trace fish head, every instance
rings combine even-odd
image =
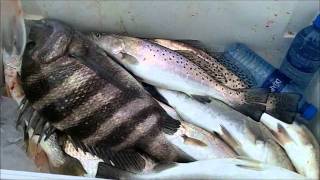
[[[45,64],[49,63],[62,56],[66,53],[68,45],[69,45],[72,37],[72,29],[57,20],[47,19],[43,20],[30,21],[30,30],[28,40],[26,46],[25,52],[25,56],[30,57],[34,61],[40,64]]]
[[[144,53],[143,49],[139,49],[144,46],[142,46],[144,42],[142,39],[135,38],[133,37],[123,36],[112,34],[95,33],[91,33],[88,37],[92,40],[100,47],[110,55],[114,57],[114,59],[123,65],[128,69],[134,68],[134,67],[140,63],[141,63],[143,58],[138,58]]]
[[[125,47],[125,45],[124,41],[122,37],[117,35],[111,34],[102,33],[94,32],[95,33],[91,33],[88,35],[89,39],[93,40],[95,43],[103,49],[110,54],[115,56],[116,55],[124,51]]]

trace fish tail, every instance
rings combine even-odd
[[[295,119],[298,112],[298,105],[301,98],[301,95],[294,93],[271,93],[263,89],[247,89],[242,91],[242,98],[240,103],[234,106],[235,109],[257,121],[259,121],[263,113],[266,113],[286,123],[292,123]]]

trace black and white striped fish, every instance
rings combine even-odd
[[[103,159],[108,151],[113,153],[128,150],[130,154],[134,151],[145,153],[162,162],[187,162],[196,160],[193,155],[185,152],[197,152],[196,150],[186,151],[177,147],[173,140],[188,138],[188,132],[181,131],[182,126],[180,121],[172,119],[132,76],[113,60],[100,48],[80,33],[60,22],[53,20],[43,20],[31,23],[29,38],[24,55],[21,68],[21,79],[23,90],[28,101],[44,120],[39,122],[40,132],[45,132],[44,125],[48,120],[53,127],[69,135],[76,145],[82,149],[89,151]],[[221,148],[220,157],[235,157],[233,150],[225,151],[225,145],[218,144],[213,148]],[[189,143],[188,148],[200,148],[195,144]],[[189,138],[187,142],[194,140],[193,138]],[[124,157],[122,164],[127,162]]]

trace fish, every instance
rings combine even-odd
[[[240,113],[219,101],[213,101],[209,104],[205,104],[197,101],[183,93],[166,89],[156,88],[156,89],[163,98],[166,99],[168,104],[176,110],[180,117],[186,121],[204,129],[210,132],[215,132],[228,144],[229,144],[238,155],[246,157],[266,163],[285,168],[290,170],[294,170],[291,161],[284,151],[273,138],[271,133],[262,123],[251,120],[249,117]]]
[[[235,109],[257,121],[259,121],[262,114],[267,113],[288,123],[292,123],[297,115],[297,106],[301,96],[294,93],[270,93],[263,89],[232,89],[226,86],[228,74],[232,73],[221,70],[215,63],[210,69],[198,64],[202,62],[209,63],[209,60],[204,62],[203,58],[200,60],[190,60],[192,56],[187,56],[147,40],[132,37],[116,35],[110,35],[102,33],[89,33],[87,36],[121,64],[129,71],[135,75],[138,79],[148,84],[167,89],[179,91],[183,92],[203,102],[209,102],[213,99],[217,99],[227,104]],[[212,67],[214,70],[209,71]],[[194,61],[200,61],[197,63]]]
[[[312,134],[309,129],[307,129],[305,125],[295,122],[291,125],[283,123],[279,120],[272,117],[273,116],[264,115],[260,121],[267,126],[270,130],[278,142],[283,148],[286,152],[290,158],[294,166],[298,173],[303,175],[311,179],[320,179],[320,151],[319,145],[316,139]]]
[[[79,32],[58,20],[48,20],[34,21],[30,29],[29,38],[22,62],[21,71],[21,82],[27,100],[36,111],[56,129],[67,134],[78,148],[93,154],[107,162],[109,158],[108,153],[126,152],[133,155],[135,151],[138,156],[129,156],[125,155],[121,158],[134,158],[127,161],[141,161],[140,151],[161,162],[188,162],[198,160],[198,149],[221,148],[217,146],[200,147],[201,141],[189,137],[189,130],[195,130],[180,122],[170,117],[142,86],[138,81],[94,43]],[[220,150],[209,150],[220,154],[209,155],[213,157],[222,155],[229,157],[234,155],[229,152]],[[184,149],[178,148],[181,144],[180,139],[185,141]],[[124,160],[119,159],[119,166],[126,165]],[[44,127],[39,124],[39,132],[46,131]],[[133,171],[138,170],[132,162],[125,167],[132,165]]]
[[[21,95],[22,90],[16,91],[12,91],[14,85],[14,79],[17,73],[12,73],[16,67],[20,66],[20,60],[23,54],[24,49],[26,41],[26,31],[21,2],[18,0],[13,0],[11,1],[1,1],[1,17],[3,17],[1,20],[1,56],[2,54],[1,61],[1,69],[4,68],[3,73],[7,76],[4,81],[4,85],[8,95],[9,94],[15,98],[19,98],[19,102],[22,100]],[[2,79],[2,74],[0,75],[1,79]]]
[[[196,152],[189,152],[188,154],[192,155],[193,158],[199,160],[204,160],[218,158],[234,158],[238,156],[230,147],[215,134],[209,132],[192,124],[182,120],[173,108],[159,101],[158,102],[161,107],[173,118],[180,121],[183,128],[179,128],[182,134],[178,139],[177,136],[166,135],[168,139],[172,139],[179,148],[186,150],[194,151]],[[193,146],[198,148],[189,148],[189,146]]]
[[[183,55],[206,71],[206,72],[212,76],[218,71],[226,76],[225,80],[224,85],[232,89],[240,89],[251,88],[254,83],[253,77],[244,72],[236,66],[231,63],[227,63],[221,55],[217,52],[208,54],[204,46],[199,41],[193,40],[179,40],[157,39],[150,39],[150,41],[177,52],[182,55]]]
[[[38,132],[35,132],[36,121],[35,117],[39,117],[34,110],[30,105],[23,106],[25,96],[21,86],[21,82],[19,81],[17,69],[9,66],[5,66],[5,74],[6,86],[11,88],[6,88],[10,91],[7,92],[15,101],[19,106],[19,112],[20,120],[17,125],[18,126],[23,125],[22,131],[24,132],[24,141],[27,155],[33,160],[36,166],[40,172],[48,172],[60,174],[73,175],[82,176],[86,173],[79,161],[67,155],[60,146],[58,140],[56,132],[53,132],[49,138],[45,142],[46,136],[42,135]],[[16,61],[19,59],[14,59],[10,61]],[[21,111],[22,107],[26,110]],[[32,123],[33,125],[29,124]]]
[[[22,107],[21,105],[25,96],[22,88],[21,81],[19,81],[19,75],[21,63],[21,59],[24,51],[27,37],[26,32],[26,27],[23,16],[24,15],[22,9],[21,2],[17,0],[11,0],[9,1],[1,1],[2,10],[1,13],[1,21],[1,36],[2,44],[1,49],[2,55],[1,61],[3,61],[4,70],[4,74],[6,94],[13,99],[19,106],[19,111]],[[42,172],[48,172],[72,175],[81,175],[85,173],[81,165],[78,161],[63,153],[56,139],[56,134],[54,134],[45,142],[43,141],[39,142],[39,134],[32,135],[34,130],[29,124],[29,130],[23,129],[26,152],[29,157],[33,159],[38,168]],[[20,115],[21,120],[28,124],[27,119],[31,118],[34,113],[33,109],[29,107],[24,107],[26,111],[23,115]]]
[[[119,179],[258,179],[256,178],[263,179],[306,179],[305,177],[299,174],[280,167],[248,159],[242,158],[223,158],[219,159],[212,159],[208,160],[198,161],[187,163],[176,163],[161,165],[156,166],[153,171],[149,173],[137,174],[124,171],[118,169],[107,165],[100,165],[100,174],[107,176],[115,175],[119,177]]]

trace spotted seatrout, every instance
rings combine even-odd
[[[94,33],[88,36],[126,68],[143,81],[147,83],[159,87],[184,92],[203,101],[210,101],[211,97],[222,101],[236,109],[244,114],[249,116],[258,121],[264,112],[272,115],[286,122],[291,123],[295,118],[297,111],[297,105],[300,99],[299,95],[286,93],[282,94],[276,93],[269,93],[261,89],[232,89],[226,85],[238,82],[226,79],[231,77],[234,78],[234,75],[230,72],[213,62],[210,67],[214,68],[213,69],[200,65],[189,56],[177,52],[152,42],[145,40],[132,37],[113,35],[103,35]],[[237,81],[240,81],[238,77]]]

